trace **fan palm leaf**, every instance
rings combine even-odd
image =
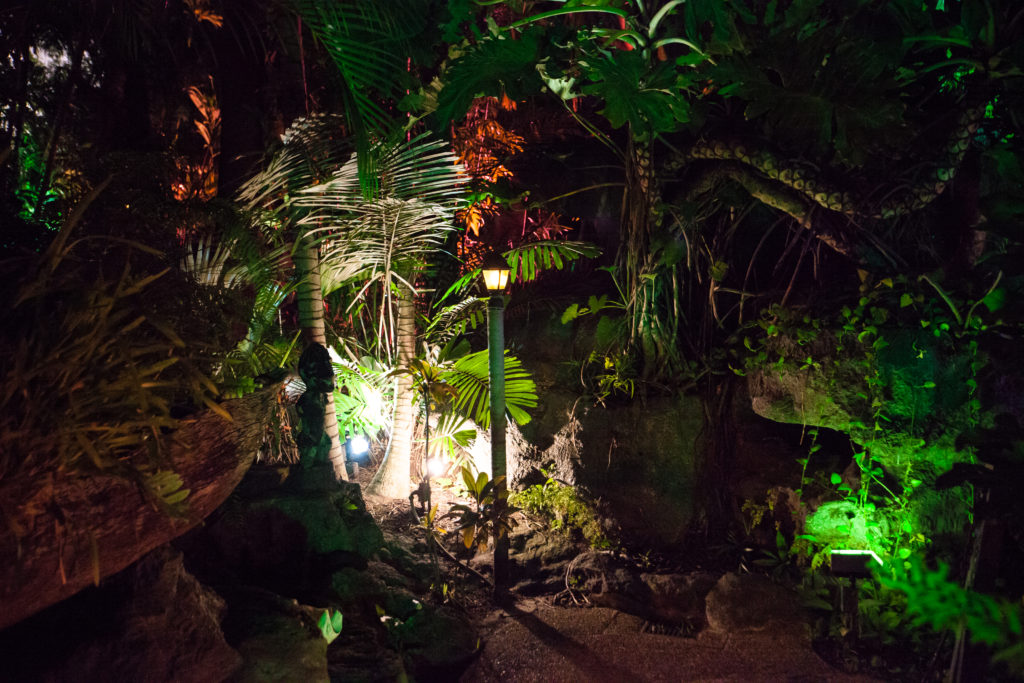
[[[490,386],[488,352],[484,350],[463,356],[452,367],[444,372],[443,379],[457,390],[457,397],[452,406],[452,411],[475,421],[484,429],[488,429],[490,424]],[[505,353],[504,361],[506,411],[517,424],[526,424],[531,419],[526,409],[536,407],[538,399],[535,383],[518,359]]]

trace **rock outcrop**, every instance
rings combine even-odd
[[[100,474],[88,477],[68,478],[56,472],[41,479],[4,481],[0,487],[0,496],[8,510],[18,510],[23,533],[16,535],[11,524],[0,529],[0,630],[48,606],[68,598],[89,585],[124,569],[147,553],[193,528],[226,499],[252,464],[264,435],[264,426],[276,394],[270,389],[221,404],[233,416],[230,422],[211,410],[185,421],[169,441],[168,461],[189,491],[187,518],[170,518],[143,495],[138,485],[126,478]]]

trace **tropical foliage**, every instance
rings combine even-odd
[[[1011,86],[1020,70],[1019,29],[1010,29],[1017,10],[1005,3],[959,3],[931,8],[912,1],[836,6],[814,0],[792,3],[733,1],[630,3],[607,0],[518,15],[526,6],[514,2],[493,13],[489,33],[471,40],[446,68],[436,114],[442,121],[452,118],[480,94],[518,99],[543,92],[554,93],[583,128],[611,149],[623,167],[630,199],[624,201],[623,248],[617,259],[628,291],[629,345],[644,358],[644,376],[672,375],[685,366],[673,349],[706,347],[678,307],[688,285],[712,275],[712,301],[721,296],[722,255],[718,240],[692,234],[703,224],[722,220],[707,208],[710,190],[727,193],[733,226],[750,200],[783,214],[794,234],[807,227],[829,248],[856,258],[892,258],[891,250],[878,240],[915,234],[870,221],[837,219],[823,209],[872,218],[918,212],[939,195],[956,173],[966,147],[963,129],[973,125],[979,103],[989,102],[985,136],[974,139],[987,155],[1007,160],[1005,134],[1016,129],[1006,104],[1019,97]],[[693,269],[702,245],[712,252],[708,272]],[[654,174],[658,157],[671,159],[659,190]],[[1003,209],[984,212],[986,219],[1003,221],[1005,194]],[[793,50],[812,58],[792,60]],[[908,160],[894,168],[891,158]]]
[[[214,302],[163,253],[139,243],[116,237],[72,237],[78,220],[70,220],[43,254],[2,261],[0,268],[11,305],[4,310],[0,349],[4,390],[0,394],[0,479],[27,487],[40,486],[35,504],[13,496],[7,503],[22,506],[4,510],[10,530],[18,537],[49,502],[55,472],[68,478],[101,474],[134,480],[156,505],[176,514],[184,513],[187,493],[168,458],[168,435],[187,412],[208,408],[231,418],[218,404],[219,392],[212,379],[218,355],[235,343],[226,299]],[[98,252],[115,253],[120,263],[112,267],[95,260]],[[50,477],[51,488],[42,484]]]

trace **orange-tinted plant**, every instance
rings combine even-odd
[[[179,174],[172,187],[172,194],[179,202],[193,197],[208,201],[217,195],[218,177],[217,158],[220,152],[221,114],[211,76],[208,90],[198,86],[191,86],[187,92],[200,117],[192,121],[203,142],[203,151],[198,163],[181,157],[177,162]]]
[[[223,16],[210,7],[210,0],[184,0],[186,6],[193,14],[197,22],[201,22],[206,21],[218,28],[222,27],[224,21]]]
[[[506,163],[525,149],[526,141],[507,121],[517,109],[517,103],[503,93],[502,98],[484,97],[475,100],[462,125],[453,129],[453,149],[473,180],[474,193],[468,206],[457,212],[456,219],[467,228],[456,250],[470,268],[479,261],[479,254],[490,249],[514,246],[535,240],[550,239],[568,231],[556,213],[529,205],[528,194],[524,192],[518,197],[501,197],[496,185],[501,181],[514,187],[517,179]]]

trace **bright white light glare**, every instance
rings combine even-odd
[[[844,555],[863,556],[865,559],[870,558],[879,565],[884,565],[884,564],[880,557],[872,550],[858,549],[832,549],[830,554],[837,555]]]
[[[363,435],[357,435],[349,438],[349,447],[352,455],[361,455],[369,451],[369,442]]]
[[[386,421],[385,406],[380,392],[367,385],[365,395],[366,415],[378,418],[380,422]]]
[[[428,471],[432,477],[438,477],[446,473],[447,468],[447,464],[442,458],[433,457],[428,460],[427,465]]]

